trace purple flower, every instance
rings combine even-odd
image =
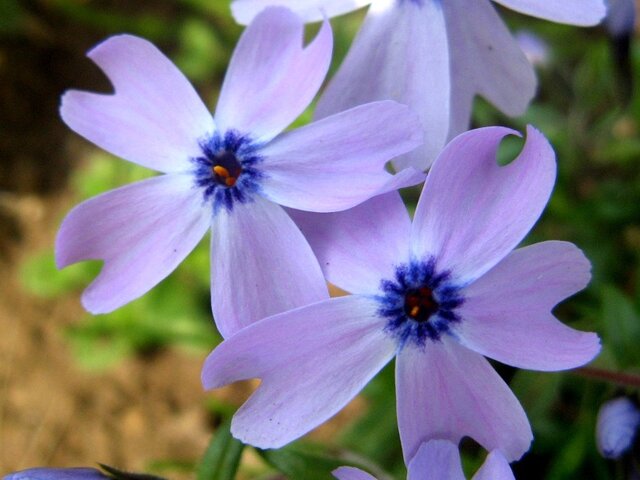
[[[431,440],[421,445],[416,454],[407,465],[408,471],[407,480],[465,480],[458,449],[455,444],[446,440]],[[472,478],[472,480],[516,480],[507,460],[497,449],[489,454],[481,467]],[[374,477],[363,471],[352,467],[341,467],[332,472],[338,480],[376,480]]]
[[[536,79],[533,69],[491,4],[489,0],[296,0],[234,0],[231,7],[238,22],[246,23],[266,5],[285,5],[300,13],[308,21],[322,20],[323,15],[337,15],[371,4],[368,14],[344,62],[319,102],[315,116],[320,118],[348,107],[378,99],[393,99],[410,106],[420,115],[426,136],[425,145],[393,162],[397,166],[411,165],[421,168],[428,168],[447,140],[468,129],[473,97],[479,93],[507,115],[515,116],[523,113],[536,90]],[[558,22],[579,25],[595,25],[605,16],[604,0],[494,0],[499,4],[522,13]]]
[[[533,32],[526,30],[520,30],[515,33],[514,37],[518,44],[530,63],[535,66],[545,66],[549,63],[550,55],[549,47],[545,40]]]
[[[633,0],[609,0],[609,7],[605,23],[607,29],[612,36],[617,38],[632,35],[634,30],[636,17],[636,2]]]
[[[423,174],[409,169],[394,176],[384,171],[385,162],[420,145],[422,134],[418,119],[404,106],[388,101],[363,105],[290,132],[281,133],[309,104],[323,81],[330,62],[332,43],[331,27],[326,21],[314,41],[302,48],[303,21],[284,7],[266,10],[246,29],[233,55],[215,113],[215,121],[190,84],[173,64],[149,42],[129,35],[111,37],[87,54],[103,70],[114,84],[115,94],[99,94],[77,91],[67,92],[62,99],[61,116],[73,130],[109,152],[164,174],[106,193],[83,203],[70,212],[62,224],[56,242],[56,258],[59,268],[88,258],[105,260],[101,273],[82,295],[83,306],[93,313],[107,313],[141,296],[173,271],[211,227],[212,273],[212,308],[218,327],[224,337],[260,318],[329,297],[323,276],[309,245],[281,205],[314,212],[334,211],[349,208],[379,193],[422,181]]]
[[[596,436],[597,446],[602,456],[606,458],[617,459],[630,449],[637,434],[638,429],[640,426],[640,410],[635,402],[626,397],[621,397],[609,401],[602,405],[598,414],[596,428]]]
[[[559,322],[550,312],[554,305],[583,288],[590,279],[590,264],[579,249],[567,242],[544,242],[512,251],[538,219],[552,191],[556,170],[554,151],[540,132],[529,127],[525,147],[517,159],[503,168],[496,163],[496,152],[504,136],[518,133],[500,126],[470,131],[454,139],[437,159],[428,176],[412,223],[398,194],[382,195],[346,212],[309,216],[294,215],[319,258],[328,281],[354,295],[323,301],[261,320],[223,342],[207,357],[201,377],[207,390],[252,377],[263,380],[251,398],[237,412],[232,423],[232,434],[249,444],[272,449],[294,440],[334,415],[387,363],[396,356],[396,384],[399,428],[406,462],[412,459],[423,441],[442,439],[457,443],[463,435],[472,437],[488,450],[500,449],[511,462],[527,451],[533,434],[521,405],[483,355],[516,367],[550,371],[572,368],[590,361],[600,350],[598,335],[576,331]]]
[[[96,469],[92,468],[33,468],[9,474],[3,477],[3,480],[104,480],[109,478]]]

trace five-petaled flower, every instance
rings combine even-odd
[[[232,10],[239,23],[246,23],[267,5],[284,5],[299,13],[308,21],[319,21],[325,16],[339,15],[371,4],[368,14],[345,60],[319,101],[315,117],[320,118],[353,106],[378,99],[393,99],[410,106],[420,115],[425,133],[425,145],[394,161],[395,166],[412,165],[421,168],[428,168],[447,140],[468,129],[473,97],[479,93],[505,113],[513,116],[522,114],[535,93],[536,80],[533,68],[488,0],[233,0]],[[499,4],[525,14],[558,22],[583,26],[596,24],[604,17],[606,9],[603,0],[493,0]]]
[[[430,441],[422,443],[416,454],[407,464],[408,473],[407,480],[465,480],[458,449],[455,444],[447,440],[430,440]],[[515,480],[508,462],[499,450],[491,451],[485,461],[472,478],[472,480]],[[332,472],[338,480],[377,480],[373,476],[359,469],[352,467],[341,467]]]
[[[145,293],[173,271],[211,227],[212,277],[212,309],[219,329],[224,337],[260,318],[328,298],[324,277],[309,245],[282,206],[314,212],[336,211],[349,208],[375,195],[424,180],[423,173],[408,169],[394,176],[384,170],[385,162],[422,144],[422,130],[417,117],[408,108],[391,101],[375,102],[345,111],[293,131],[280,133],[305,109],[320,88],[330,63],[333,35],[326,21],[314,41],[303,47],[303,20],[286,9],[276,7],[262,12],[244,32],[233,55],[213,118],[188,81],[164,55],[147,41],[126,34],[110,38],[92,50],[88,55],[107,74],[115,89],[114,95],[72,91],[65,93],[61,107],[62,118],[76,132],[109,152],[164,174],[104,194],[83,203],[70,212],[61,226],[56,242],[56,260],[59,268],[86,259],[104,259],[102,272],[83,294],[83,305],[93,313],[110,312]]]
[[[503,127],[490,127],[461,134],[443,150],[428,176],[412,223],[398,193],[384,194],[348,211],[295,218],[318,256],[328,281],[353,294],[319,302],[258,321],[220,344],[207,358],[201,377],[207,390],[248,378],[261,378],[261,385],[233,417],[232,433],[244,442],[266,448],[277,448],[301,436],[342,409],[383,366],[396,356],[396,386],[399,430],[406,464],[413,458],[423,442],[436,438],[456,442],[469,435],[489,451],[499,449],[510,462],[520,457],[528,448],[533,434],[520,403],[483,355],[516,367],[548,371],[574,368],[591,360],[601,348],[596,334],[576,331],[559,322],[550,312],[555,304],[585,287],[590,278],[590,264],[579,249],[567,242],[549,241],[514,250],[541,214],[554,186],[556,167],[554,152],[542,134],[529,126],[526,143],[518,158],[506,166],[499,166],[495,155],[504,136],[517,133]]]

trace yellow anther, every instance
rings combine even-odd
[[[229,172],[225,167],[218,165],[217,165],[213,167],[213,172],[219,176],[223,178],[228,179],[230,176]]]
[[[230,187],[234,186],[237,180],[235,177],[227,177],[225,180],[225,184],[229,187]]]
[[[419,306],[415,306],[411,309],[410,314],[410,316],[415,317],[417,316],[420,310],[420,308]]]

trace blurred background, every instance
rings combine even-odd
[[[352,461],[399,479],[405,476],[396,427],[392,365],[386,369],[336,418],[296,444],[279,451],[261,452],[235,444],[221,426],[252,391],[251,381],[204,394],[199,379],[203,357],[221,340],[211,320],[209,301],[209,255],[206,241],[164,282],[140,299],[109,315],[92,316],[83,311],[78,296],[100,269],[99,263],[86,262],[57,272],[53,259],[53,241],[62,217],[75,203],[118,186],[149,176],[151,172],[107,155],[70,131],[57,116],[59,97],[66,88],[109,91],[109,82],[84,55],[88,49],[111,34],[129,32],[151,40],[174,60],[213,108],[226,66],[241,30],[232,20],[226,0],[0,0],[0,474],[35,466],[74,466],[103,464],[175,478],[207,478],[199,465],[212,437],[219,440],[208,452],[224,451],[223,464],[241,459],[238,479],[327,478],[332,467]],[[549,207],[526,242],[556,239],[572,241],[582,248],[593,263],[593,281],[586,290],[558,307],[556,314],[572,327],[599,332],[605,344],[601,356],[588,368],[562,373],[535,373],[495,365],[522,402],[536,434],[532,449],[514,468],[518,479],[628,479],[637,457],[607,462],[597,454],[594,437],[595,419],[600,404],[617,394],[637,395],[640,384],[640,102],[637,85],[640,61],[637,29],[611,32],[602,26],[583,30],[536,20],[505,11],[501,13],[537,66],[540,90],[526,116],[509,120],[480,99],[476,103],[474,126],[501,124],[523,130],[528,122],[538,127],[553,143],[559,160],[559,178]],[[336,39],[334,69],[339,64],[361,22],[363,11],[332,20]],[[485,453],[469,440],[463,443],[465,467],[471,472],[482,462]],[[523,142],[511,139],[500,152],[506,161],[516,155]],[[420,192],[408,191],[405,196],[410,207]],[[297,123],[309,121],[310,109]]]

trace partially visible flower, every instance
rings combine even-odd
[[[465,480],[458,448],[454,443],[446,440],[431,440],[422,444],[407,466],[408,471],[407,480]],[[472,478],[472,480],[516,480],[507,460],[497,449],[489,454],[481,467]],[[351,467],[341,467],[332,472],[338,480],[376,480],[376,478],[361,470]]]
[[[111,466],[100,464],[105,473],[94,468],[81,467],[79,468],[33,468],[12,473],[5,476],[2,480],[166,480],[160,477],[144,473],[136,473],[123,471]]]
[[[636,437],[640,426],[640,410],[637,404],[627,397],[620,397],[609,401],[602,405],[598,414],[596,428],[596,441],[598,449],[602,456],[606,458],[615,459],[620,457],[631,448]]]
[[[521,115],[536,92],[536,79],[533,69],[493,7],[488,0],[233,0],[231,9],[239,23],[246,23],[268,5],[285,5],[301,14],[308,21],[317,21],[326,16],[338,15],[371,4],[363,25],[342,65],[318,103],[316,116],[320,118],[353,106],[374,100],[393,99],[412,107],[421,117],[426,137],[424,146],[393,162],[397,167],[412,165],[419,168],[428,168],[447,140],[468,129],[474,95],[481,95],[509,116]],[[583,26],[597,24],[605,15],[605,0],[494,0],[499,4],[525,14],[557,22]]]
[[[549,61],[549,46],[539,35],[527,30],[520,30],[515,33],[515,38],[519,46],[531,64],[535,66],[545,66]]]
[[[524,148],[517,159],[506,166],[498,166],[495,155],[504,136],[518,133],[502,127],[490,127],[461,134],[448,145],[431,168],[412,222],[398,193],[384,194],[346,212],[308,216],[291,213],[311,243],[329,282],[353,294],[312,304],[258,321],[222,343],[207,357],[201,377],[205,388],[212,389],[243,379],[260,378],[262,384],[234,416],[231,433],[242,441],[263,448],[277,448],[301,436],[342,409],[384,365],[396,356],[396,386],[399,430],[406,464],[424,441],[437,438],[457,443],[465,435],[473,438],[489,451],[498,449],[512,462],[528,450],[532,435],[524,409],[484,356],[521,368],[551,371],[577,367],[591,360],[600,350],[598,335],[573,330],[558,321],[550,311],[558,302],[580,290],[590,281],[590,264],[579,249],[567,242],[543,242],[512,251],[536,222],[551,194],[556,172],[555,154],[543,135],[530,126]]]
[[[2,480],[103,480],[111,478],[105,475],[97,469],[91,468],[34,468],[7,474]]]
[[[322,83],[330,63],[333,33],[326,21],[314,41],[303,47],[303,20],[285,8],[265,9],[245,31],[235,50],[219,98],[214,119],[187,80],[166,57],[149,42],[129,35],[114,36],[97,46],[87,55],[105,71],[114,86],[115,94],[99,94],[77,91],[66,92],[62,100],[61,117],[73,130],[111,153],[165,174],[96,196],[73,209],[63,221],[56,242],[56,264],[61,268],[84,259],[104,259],[103,271],[82,295],[83,305],[93,313],[107,313],[141,296],[171,273],[211,228],[212,310],[223,337],[265,316],[328,298],[327,288],[319,266],[306,240],[281,206],[317,212],[347,209],[377,194],[423,181],[423,173],[407,170],[393,176],[383,169],[387,161],[418,146],[423,141],[419,120],[407,107],[388,101],[362,105],[298,129],[281,133],[309,104]]]
[[[636,18],[636,5],[635,0],[609,0],[609,6],[607,16],[605,20],[605,25],[610,34],[615,38],[626,37],[633,34]]]

